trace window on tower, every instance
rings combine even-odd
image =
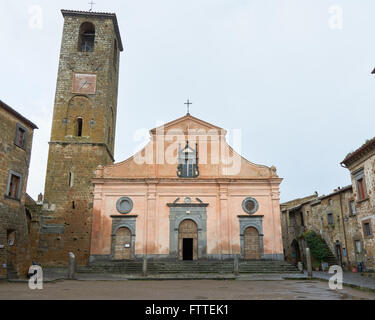
[[[82,137],[83,125],[83,120],[82,118],[78,118],[77,121],[76,136],[78,137]]]
[[[94,51],[95,41],[95,28],[93,24],[88,22],[86,22],[81,25],[80,29],[78,50],[82,52],[92,52]]]

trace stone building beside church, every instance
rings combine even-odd
[[[362,236],[362,240],[358,249],[362,254],[362,261],[365,268],[375,271],[375,136],[353,152],[349,153],[341,163],[341,165],[349,170],[353,188],[353,199],[355,207],[354,208],[359,232]]]
[[[281,204],[283,243],[286,260],[294,263],[301,261],[306,263],[305,254],[306,243],[303,238],[303,234],[310,230],[314,231],[322,236],[331,252],[330,263],[342,265],[346,270],[352,270],[360,264],[364,270],[375,270],[375,242],[374,238],[375,200],[375,137],[353,152],[349,153],[340,164],[349,170],[352,184],[343,188],[338,188],[332,193],[318,197],[317,193],[308,197],[297,199]]]
[[[31,154],[32,147],[33,133],[37,126],[5,103],[0,100],[0,202],[0,279],[12,276],[25,276],[33,259],[36,259],[36,243],[31,240],[37,237],[39,226],[34,224],[38,219],[38,212],[35,213],[27,207],[32,201],[26,192]]]

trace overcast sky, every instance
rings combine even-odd
[[[191,108],[192,115],[231,131],[235,129],[242,129],[242,155],[252,162],[277,167],[279,176],[285,179],[281,185],[281,200],[285,201],[317,192],[328,195],[336,187],[350,184],[349,172],[339,165],[346,155],[374,136],[375,96],[375,75],[370,74],[375,65],[374,17],[375,0],[191,0],[187,1],[165,0],[95,0],[94,11],[116,12],[125,49],[121,56],[115,159],[117,163],[132,155],[141,142],[134,139],[134,133],[141,128],[149,129],[182,116],[186,113],[185,102],[188,98],[194,103]],[[40,127],[35,133],[27,191],[33,197],[44,190],[44,186],[63,21],[60,9],[89,10],[88,0],[54,1],[0,0],[0,98]]]

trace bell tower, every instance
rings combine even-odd
[[[123,50],[116,14],[62,10],[64,24],[58,73],[47,169],[43,212],[41,226],[39,249],[41,263],[54,265],[67,264],[69,252],[74,253],[79,264],[87,264],[89,255],[93,198],[93,190],[91,182],[99,165],[107,165],[114,162],[114,151],[117,105],[120,54]]]

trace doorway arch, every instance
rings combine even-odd
[[[178,251],[179,255],[178,256],[179,260],[198,260],[198,226],[193,220],[187,219],[181,222],[179,226],[178,233]]]
[[[294,239],[291,244],[292,252],[292,263],[296,265],[297,267],[299,261],[300,263],[301,261],[301,253],[299,244],[297,240],[295,239]]]

